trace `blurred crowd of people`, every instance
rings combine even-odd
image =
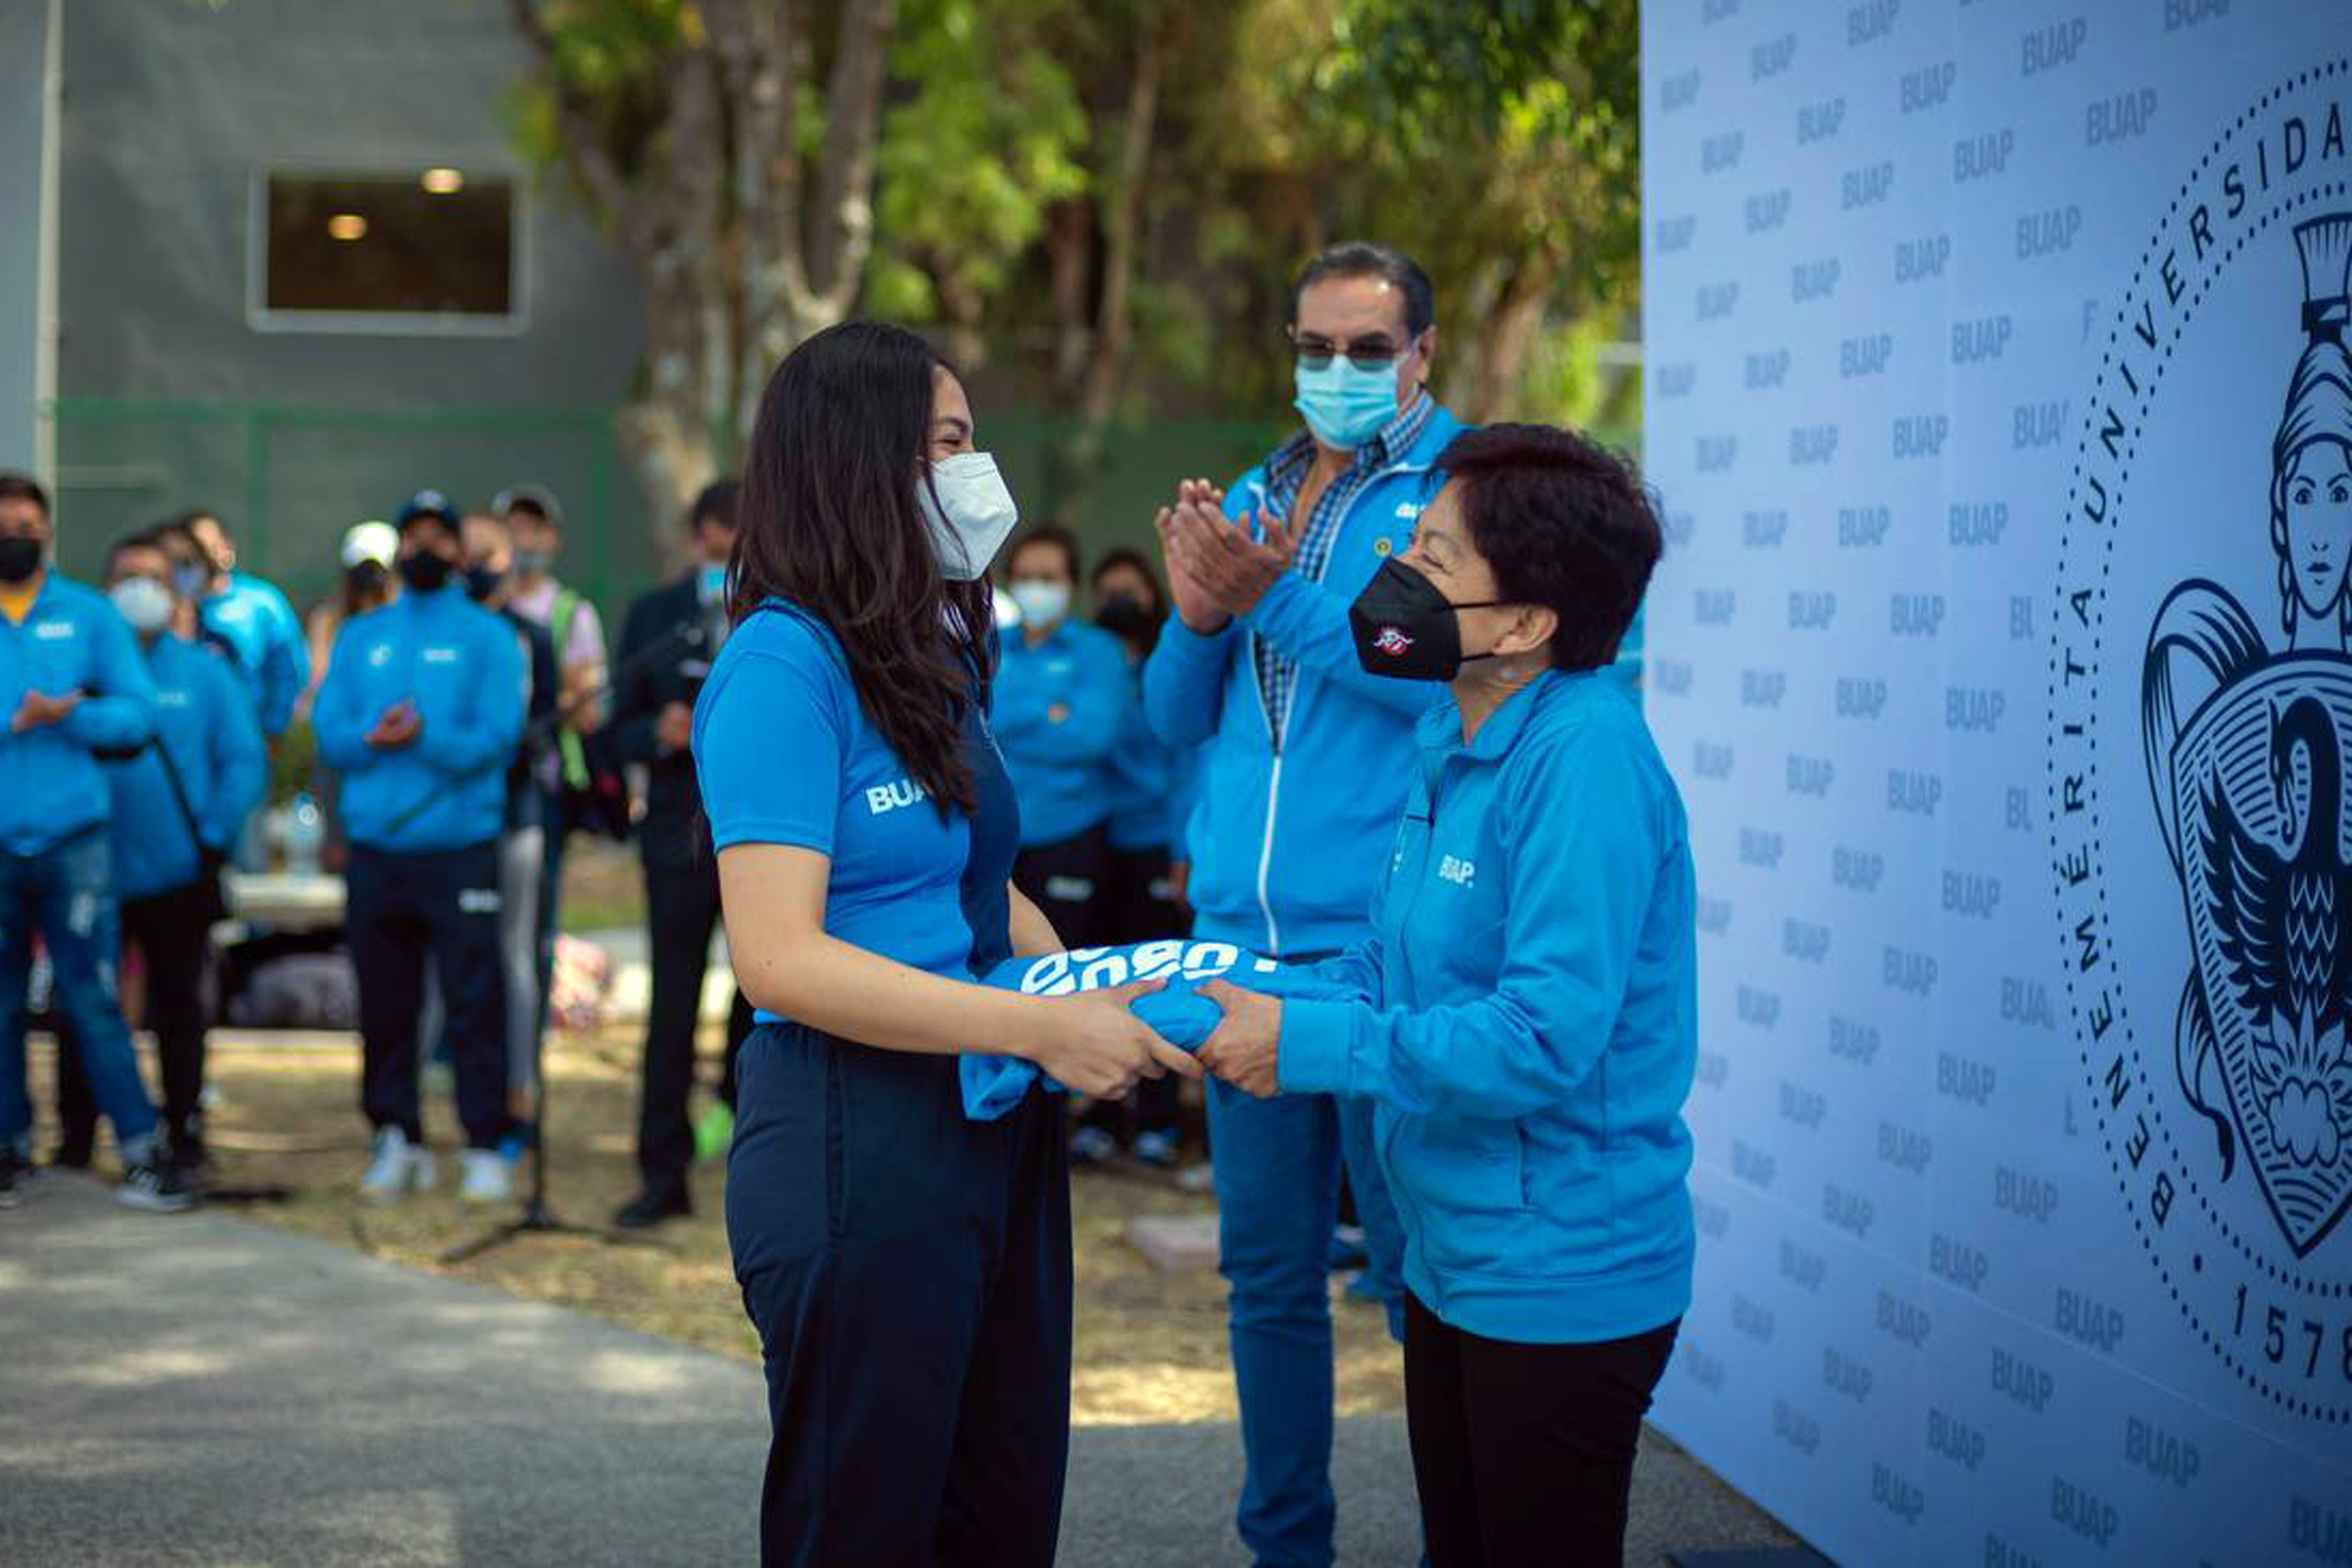
[[[419,1106],[424,1059],[446,1061],[465,1135],[461,1194],[487,1202],[509,1196],[516,1158],[531,1141],[567,834],[629,831],[628,764],[644,763],[653,781],[640,837],[657,899],[679,870],[711,883],[699,946],[667,953],[648,1084],[685,1106],[674,1047],[690,1079],[692,1013],[717,901],[709,858],[690,853],[698,807],[678,786],[682,708],[724,628],[716,589],[732,538],[733,485],[712,485],[691,511],[698,571],[639,600],[614,664],[594,605],[554,574],[564,527],[561,503],[544,487],[516,485],[471,512],[430,489],[342,536],[337,589],[301,618],[276,585],[240,569],[234,535],[216,512],[194,510],[108,542],[100,582],[79,584],[56,567],[53,504],[37,481],[0,474],[0,692],[12,709],[0,755],[0,1207],[17,1202],[37,1173],[25,1043],[40,969],[58,1042],[56,1166],[89,1168],[101,1116],[112,1126],[126,1203],[167,1213],[194,1206],[213,1169],[204,1129],[205,1039],[218,997],[212,938],[232,910],[222,872],[267,865],[263,807],[273,760],[290,724],[307,721],[316,749],[296,810],[318,815],[316,869],[339,876],[362,1048],[361,1103],[374,1140],[359,1194],[379,1203],[435,1184]],[[136,1017],[154,1031],[162,1105],[148,1092],[126,1024]],[[650,1170],[667,1172],[662,1133],[649,1133]]]
[[[568,837],[580,832],[635,838],[643,865],[651,978],[637,1134],[641,1189],[614,1217],[632,1228],[690,1212],[688,1171],[731,1133],[735,1050],[751,1027],[751,1008],[737,995],[721,1069],[698,1115],[696,1037],[719,895],[688,743],[693,702],[727,630],[725,598],[738,486],[722,479],[698,496],[687,519],[689,571],[635,599],[613,645],[593,601],[558,577],[564,512],[546,487],[519,483],[471,510],[429,489],[343,533],[336,588],[300,616],[277,585],[241,568],[230,526],[211,510],[191,510],[110,542],[100,581],[82,585],[56,569],[50,498],[26,475],[0,483],[0,580],[16,707],[0,761],[26,784],[5,826],[11,874],[0,972],[0,1205],[15,1201],[37,1172],[23,1044],[39,952],[58,1045],[54,1165],[89,1169],[101,1116],[113,1125],[127,1202],[167,1211],[194,1206],[214,1169],[204,1134],[205,1042],[219,1005],[213,932],[231,912],[221,873],[270,863],[264,810],[272,759],[290,724],[308,722],[316,750],[294,810],[317,816],[316,869],[344,881],[343,931],[363,1047],[361,1101],[373,1142],[359,1194],[383,1204],[436,1184],[420,1107],[426,1064],[444,1064],[465,1135],[458,1190],[468,1200],[503,1201],[532,1136]],[[1181,837],[1192,766],[1144,722],[1139,673],[1170,610],[1151,562],[1129,549],[1105,554],[1085,584],[1076,538],[1048,526],[1023,536],[998,605],[1005,660],[992,713],[1029,818],[1017,875],[1075,946],[1183,935]],[[1083,1104],[1071,1128],[1073,1159],[1177,1163],[1183,1134],[1173,1083],[1153,1082],[1130,1100]],[[161,1106],[140,1073],[126,1019],[154,1032]]]

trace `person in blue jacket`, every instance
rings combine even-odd
[[[1187,935],[1191,920],[1175,885],[1175,846],[1181,839],[1192,753],[1164,745],[1152,731],[1141,701],[1140,671],[1169,615],[1166,596],[1148,560],[1124,546],[1105,553],[1094,566],[1090,584],[1097,626],[1118,639],[1130,673],[1118,737],[1107,762],[1108,858],[1107,882],[1097,901],[1093,942],[1126,944]],[[1176,1080],[1162,1078],[1141,1084],[1127,1107],[1091,1105],[1073,1140],[1073,1161],[1107,1159],[1124,1138],[1140,1162],[1158,1168],[1173,1167],[1181,1153],[1180,1104]]]
[[[1113,636],[1073,617],[1081,569],[1078,544],[1066,530],[1048,525],[1033,528],[1014,544],[1008,557],[1011,596],[1020,611],[1020,626],[1005,639],[992,691],[989,720],[1022,808],[1023,845],[1014,866],[1014,885],[1045,914],[1066,942],[1076,947],[1103,940],[1099,929],[1110,870],[1111,760],[1132,689],[1124,653]]]
[[[341,774],[340,806],[349,842],[346,929],[358,981],[363,1057],[362,1107],[373,1131],[373,1158],[360,1185],[363,1201],[388,1202],[432,1184],[434,1169],[423,1142],[417,1053],[425,962],[436,965],[465,1138],[463,1197],[488,1203],[508,1195],[510,1176],[499,1147],[508,1128],[508,1033],[499,932],[499,835],[506,819],[507,773],[522,732],[530,680],[524,646],[508,623],[467,595],[459,515],[438,490],[415,494],[398,513],[400,596],[343,625],[311,712],[320,758]]]
[[[1354,659],[1347,608],[1383,561],[1410,546],[1431,461],[1462,426],[1425,389],[1436,340],[1431,282],[1419,265],[1388,248],[1355,242],[1321,253],[1304,268],[1293,294],[1297,401],[1307,427],[1225,490],[1191,480],[1158,521],[1177,611],[1144,669],[1145,700],[1153,729],[1171,746],[1201,748],[1196,805],[1186,835],[1195,932],[1293,963],[1334,955],[1364,935],[1376,869],[1412,777],[1412,723],[1432,700],[1425,689],[1366,675]],[[1324,1568],[1332,1562],[1335,1503],[1329,1480],[1333,1385],[1328,1269],[1342,1155],[1370,1260],[1364,1290],[1390,1305],[1392,1331],[1401,1331],[1400,1234],[1370,1148],[1370,1107],[1330,1096],[1293,1096],[1267,1105],[1213,1084],[1207,1106],[1247,1470],[1236,1520],[1244,1543],[1273,1568]]]
[[[144,960],[147,1026],[154,1032],[163,1090],[164,1126],[179,1167],[194,1176],[205,1168],[201,1108],[208,1019],[203,992],[213,921],[220,917],[218,871],[246,818],[263,797],[267,769],[264,743],[243,684],[224,657],[173,631],[181,602],[172,586],[171,562],[151,531],[118,541],[108,561],[108,596],[138,639],[154,685],[156,706],[153,741],[132,756],[105,765],[122,930]],[[61,1051],[58,1108],[63,1133],[58,1163],[85,1166],[89,1163],[98,1108],[74,1053]]]
[[[744,464],[730,592],[734,625],[695,703],[690,743],[718,865],[732,964],[759,1020],[742,1047],[725,1203],[735,1275],[762,1345],[772,1429],[760,1516],[762,1563],[1042,1568],[1055,1558],[1067,1447],[1072,1273],[1068,1188],[1059,1109],[1040,1083],[992,1121],[965,1115],[959,1058],[967,1051],[1023,1056],[1073,1089],[1113,1096],[1147,1075],[1199,1068],[1126,1009],[1148,984],[1045,999],[985,986],[975,980],[1014,953],[1045,954],[1064,946],[1040,910],[1011,884],[1021,811],[986,722],[993,624],[986,570],[1018,515],[992,458],[975,448],[971,410],[961,383],[922,340],[895,326],[854,321],[813,335],[786,357],[766,387]]]
[[[238,571],[236,545],[222,519],[210,510],[195,509],[176,521],[198,546],[211,572],[197,602],[202,624],[232,646],[250,680],[262,731],[272,742],[286,730],[297,703],[310,687],[310,652],[301,623],[279,588],[264,579]]]
[[[23,473],[0,472],[0,710],[9,715],[0,731],[0,1208],[15,1205],[31,1174],[26,1041],[34,936],[43,938],[51,965],[52,1008],[68,1021],[97,1100],[110,1122],[125,1169],[124,1203],[161,1211],[192,1207],[194,1194],[173,1158],[142,1078],[114,984],[121,937],[106,784],[100,756],[134,752],[153,734],[156,691],[130,628],[102,595],[58,574],[47,563],[53,528],[46,490]]]
[[[1451,682],[1450,695],[1421,720],[1410,800],[1391,835],[1370,935],[1315,973],[1352,993],[1338,999],[1276,999],[1217,983],[1202,988],[1227,1015],[1201,1056],[1223,1079],[1255,1093],[1348,1093],[1376,1101],[1381,1157],[1406,1226],[1408,1425],[1430,1558],[1440,1568],[1485,1563],[1619,1564],[1638,1431],[1690,1299],[1694,1249],[1685,1108],[1696,1060],[1695,881],[1684,805],[1635,702],[1608,670],[1661,552],[1657,517],[1629,465],[1580,437],[1543,426],[1499,426],[1459,437],[1439,460],[1446,484],[1423,515],[1413,549],[1382,568],[1350,616],[1361,667],[1402,684]]]

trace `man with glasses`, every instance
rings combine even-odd
[[[1299,963],[1336,953],[1369,932],[1370,899],[1402,810],[1415,755],[1412,727],[1435,693],[1421,684],[1372,678],[1359,666],[1348,609],[1384,559],[1410,548],[1433,461],[1463,426],[1425,390],[1436,342],[1432,284],[1418,264],[1385,247],[1351,242],[1316,256],[1296,283],[1289,335],[1302,430],[1229,488],[1187,480],[1158,521],[1177,611],[1145,668],[1146,713],[1165,743],[1202,747],[1199,796],[1188,831],[1196,935]],[[1209,1085],[1209,1120],[1247,1472],[1236,1521],[1260,1564],[1322,1568],[1333,1562],[1334,1500],[1328,1476],[1334,1389],[1327,1268],[1343,1163],[1371,1260],[1360,1289],[1387,1305],[1392,1332],[1402,1333],[1401,1231],[1373,1154],[1370,1104],[1315,1094],[1255,1100],[1221,1082]]]

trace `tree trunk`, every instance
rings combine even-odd
[[[1157,118],[1165,46],[1156,37],[1147,38],[1136,60],[1122,132],[1101,200],[1089,204],[1066,204],[1048,219],[1047,240],[1060,331],[1057,339],[1055,385],[1058,401],[1076,413],[1078,424],[1056,452],[1049,468],[1053,513],[1066,525],[1074,525],[1099,479],[1111,420],[1117,411],[1133,338],[1132,297],[1140,246],[1143,194]],[[1101,281],[1087,325],[1088,267],[1097,217],[1101,232]]]
[[[646,389],[616,416],[616,429],[658,527],[676,517],[747,439],[772,366],[803,338],[847,316],[862,288],[872,245],[873,190],[896,0],[844,0],[824,107],[824,138],[807,170],[798,135],[802,93],[811,89],[808,7],[785,0],[704,0],[663,64],[666,117],[634,162],[605,144],[592,99],[563,74],[557,42],[540,0],[509,0],[509,10],[554,106],[567,166],[601,221],[637,266],[646,291]]]
[[[1108,419],[1115,409],[1132,339],[1130,302],[1139,244],[1143,193],[1156,121],[1164,49],[1157,39],[1147,41],[1139,58],[1112,185],[1103,215],[1104,275],[1094,342],[1080,408],[1081,416],[1091,424]]]
[[[1456,412],[1474,424],[1511,416],[1517,406],[1529,353],[1543,326],[1556,270],[1548,257],[1528,256],[1511,269],[1487,305],[1475,314],[1467,374],[1454,378],[1461,401]]]

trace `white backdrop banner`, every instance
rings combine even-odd
[[[1668,551],[1649,603],[1649,712],[1689,801],[1702,889],[1698,1294],[1658,1408],[1664,1426],[1824,1550],[1852,1562],[2352,1563],[2352,5],[2341,0],[1655,1],[1643,6],[1646,461],[1668,512]]]

